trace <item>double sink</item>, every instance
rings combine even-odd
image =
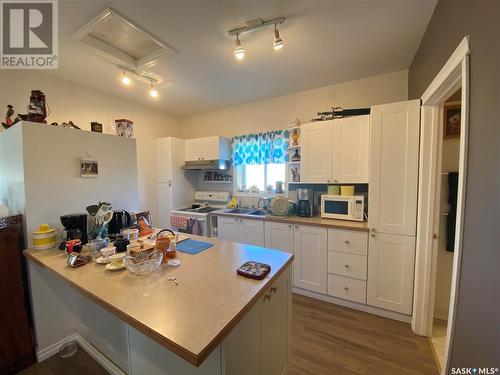
[[[266,216],[267,212],[261,209],[249,208],[236,208],[234,209],[226,209],[222,211],[223,213],[228,214],[243,215],[254,216],[258,216],[262,217]]]

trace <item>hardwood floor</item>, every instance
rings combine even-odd
[[[438,373],[431,349],[427,339],[413,334],[407,324],[293,294],[292,358],[287,375],[348,375],[352,374],[389,375],[437,375]],[[104,374],[108,373],[81,349],[71,359],[60,359],[58,355],[18,373],[22,375],[97,374]]]
[[[293,299],[292,357],[287,375],[358,374],[379,374],[384,375],[409,374],[434,375],[438,374],[432,352],[427,339],[412,334],[410,325],[294,294]]]
[[[68,374],[75,375],[105,375],[109,373],[103,368],[83,350],[80,347],[78,351],[73,357],[67,359],[63,359],[56,355],[40,363],[38,363],[18,373],[18,375],[64,375]]]

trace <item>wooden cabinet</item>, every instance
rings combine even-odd
[[[332,143],[332,121],[325,121],[306,124],[302,125],[301,130],[301,182],[318,183],[328,183],[333,182],[332,171],[333,152]]]
[[[326,294],[327,284],[327,228],[302,225],[295,225],[294,230],[294,253],[295,257],[294,264],[294,286],[320,293]]]
[[[265,247],[268,248],[280,250],[288,252],[293,254],[293,225],[289,224],[276,222],[269,222],[265,222]]]
[[[373,233],[369,238],[368,276],[367,293],[367,303],[374,306],[406,314],[411,314],[413,295],[414,266],[415,244],[415,237],[380,233]]]
[[[189,139],[186,140],[185,157],[185,161],[217,160],[215,159],[230,160],[230,144],[228,138],[216,136],[208,137]]]
[[[312,183],[367,183],[369,174],[369,116],[357,116],[353,117],[301,125],[301,182]]]
[[[418,177],[419,118],[420,114],[420,100],[411,101],[375,106],[371,110],[370,157],[369,204],[369,227],[379,232],[415,236],[416,232],[416,220]]]
[[[369,115],[364,116],[357,116],[333,120],[333,174],[333,183],[368,183],[369,155]]]
[[[218,219],[218,237],[221,239],[236,242],[249,244],[259,246],[264,246],[264,222],[261,220],[243,219],[235,217],[226,217],[220,216]]]

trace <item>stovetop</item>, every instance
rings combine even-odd
[[[220,208],[209,206],[205,206],[207,207],[194,208],[188,207],[175,210],[176,211],[188,212],[201,213],[208,213],[219,209]]]

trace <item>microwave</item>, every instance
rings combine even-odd
[[[353,196],[331,195],[321,195],[321,218],[337,219],[359,221],[364,221],[364,196]]]

